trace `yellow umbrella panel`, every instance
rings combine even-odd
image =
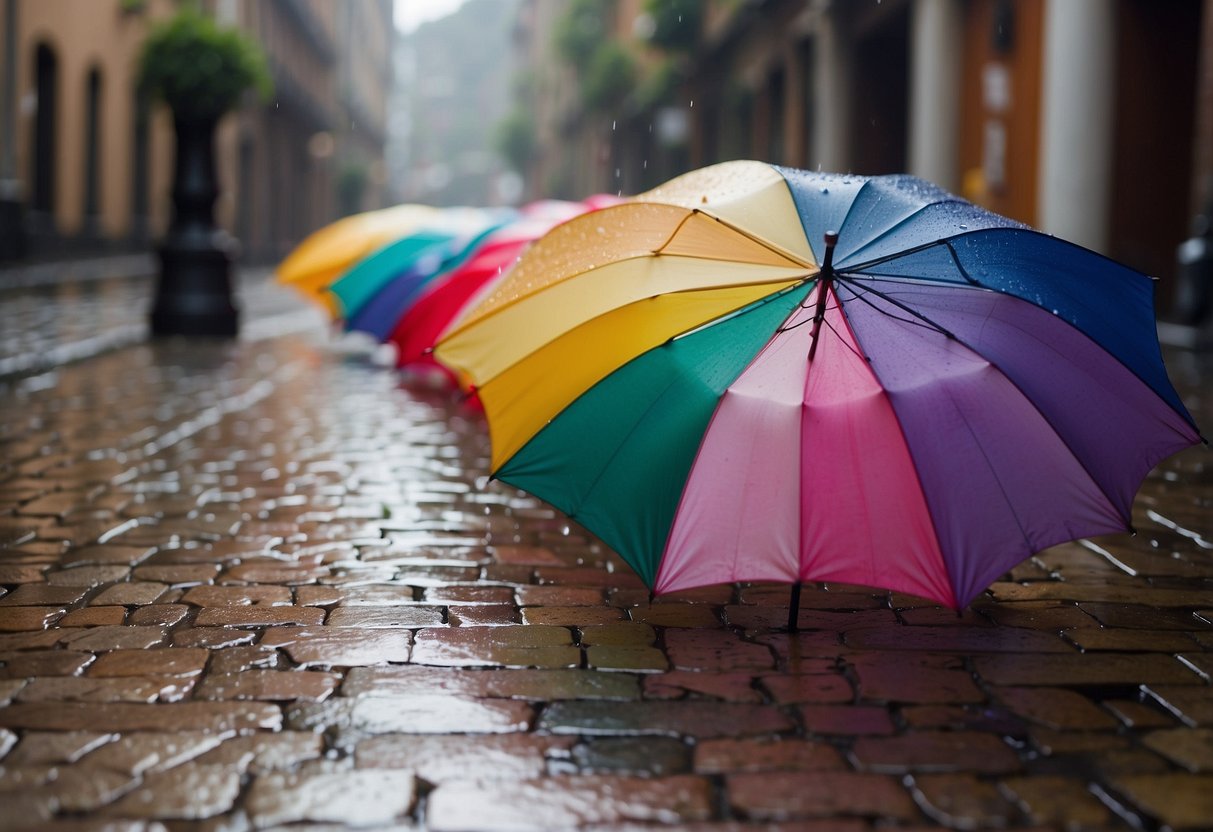
[[[494,470],[520,448],[553,417],[596,382],[645,351],[811,276],[817,271],[810,254],[790,251],[696,208],[657,203],[636,202],[607,208],[559,226],[527,250],[504,282],[435,347],[437,359],[468,376],[485,406],[491,433]]]
[[[440,213],[440,209],[425,205],[404,204],[389,208],[366,212],[346,217],[320,229],[307,237],[281,262],[276,271],[279,280],[317,298],[331,309],[335,309],[328,291],[329,286],[355,263],[384,245],[431,221]]]

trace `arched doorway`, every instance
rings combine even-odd
[[[35,232],[51,232],[54,226],[56,180],[57,122],[58,59],[53,49],[45,43],[40,43],[35,50],[35,68],[36,113],[33,120],[30,149],[31,217]]]
[[[140,245],[147,242],[150,235],[149,228],[150,198],[149,194],[150,180],[150,134],[151,98],[144,88],[137,84],[134,89],[133,123],[132,168],[131,184],[132,188],[130,234],[132,241]]]
[[[84,152],[83,235],[88,238],[96,238],[100,233],[100,160],[102,96],[103,91],[101,71],[94,66],[88,73],[86,83],[85,140]]]

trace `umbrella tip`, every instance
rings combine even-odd
[[[834,230],[829,230],[824,233],[825,250],[823,261],[821,265],[821,272],[825,275],[831,274],[833,270],[832,264],[834,253],[834,249],[838,241],[838,232]]]

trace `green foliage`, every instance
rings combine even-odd
[[[685,79],[680,63],[672,59],[667,59],[653,69],[640,84],[636,94],[637,105],[642,109],[650,109],[671,102],[678,87]]]
[[[646,0],[644,10],[653,20],[654,30],[650,40],[653,45],[672,52],[689,52],[698,44],[701,28],[704,3],[700,0]]]
[[[616,41],[611,41],[601,45],[595,52],[582,80],[582,98],[587,109],[603,111],[609,110],[621,104],[636,83],[638,72],[635,59],[625,47]]]
[[[495,139],[496,148],[500,154],[514,170],[521,172],[525,171],[534,154],[537,141],[534,124],[534,118],[525,108],[517,107],[498,124]]]
[[[264,56],[257,44],[236,30],[221,28],[214,21],[191,6],[185,6],[172,18],[154,28],[144,43],[138,70],[139,82],[151,93],[161,98],[172,110],[177,118],[188,119],[217,118],[235,107],[245,89],[254,88],[266,97],[273,89]]]
[[[570,0],[566,11],[555,26],[554,41],[558,54],[581,74],[588,70],[595,54],[608,35],[608,24],[614,12],[614,0]]]

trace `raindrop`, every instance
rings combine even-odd
[[[645,159],[642,164],[642,169],[648,170],[647,169],[647,159]]]
[[[694,104],[693,100],[690,100],[689,107],[689,108],[693,108]]]
[[[612,131],[615,131],[616,129],[616,120],[613,120],[612,123]]]
[[[823,187],[819,190],[821,194],[826,195],[829,193],[829,189],[827,187]]]
[[[959,228],[963,230],[967,229],[968,228],[967,224],[959,224]]]

